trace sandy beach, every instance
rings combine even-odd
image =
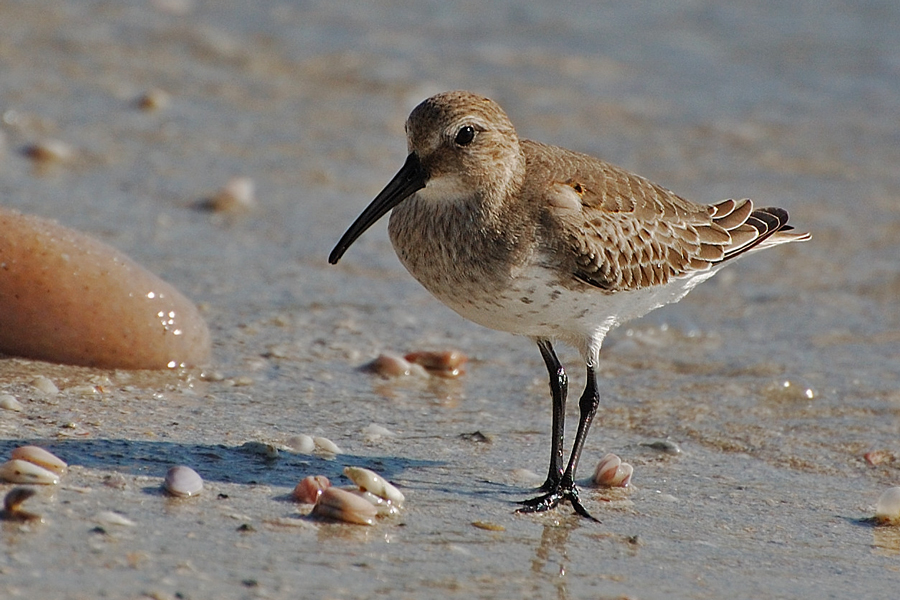
[[[900,580],[900,527],[876,527],[870,522],[879,493],[900,483],[900,151],[900,6],[895,2],[643,2],[619,5],[581,1],[565,6],[535,3],[255,1],[0,1],[0,205],[56,220],[116,247],[196,301],[212,332],[214,361],[208,368],[177,371],[101,370],[0,356],[0,393],[14,396],[20,409],[0,410],[0,457],[23,444],[40,444],[71,465],[58,486],[41,486],[25,504],[42,522],[0,522],[0,598],[392,598],[686,598],[895,598]],[[403,121],[418,101],[448,89],[468,89],[493,97],[507,110],[520,135],[605,158],[700,203],[748,196],[761,206],[783,206],[814,239],[737,261],[682,301],[612,332],[602,350],[601,404],[579,471],[583,502],[603,523],[579,519],[568,506],[537,516],[514,513],[545,472],[550,440],[550,397],[541,356],[532,342],[470,324],[436,301],[405,272],[392,251],[383,221],[367,232],[335,267],[325,260],[343,231],[398,169],[406,156]],[[370,527],[310,519],[289,494],[303,477],[320,473],[343,485],[344,465],[372,468],[396,484],[407,497],[403,511]],[[458,349],[471,359],[463,376],[384,378],[361,369],[379,353]],[[590,488],[586,480],[607,451],[635,466],[629,490]],[[253,179],[256,203],[246,211],[209,211],[208,201],[235,176]],[[171,498],[160,487],[168,467],[188,464],[205,479],[197,497]],[[297,453],[287,445],[298,434],[327,437],[344,451],[335,457]],[[561,347],[574,395],[585,383],[578,355]],[[26,149],[58,139],[71,153],[38,161]],[[50,394],[32,385],[41,375],[60,390]],[[679,445],[678,455],[651,446],[662,439]],[[578,403],[572,401],[568,429],[573,432]]]

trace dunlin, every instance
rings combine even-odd
[[[789,231],[787,211],[779,208],[753,208],[752,200],[726,200],[710,206],[690,202],[645,179],[591,156],[520,138],[504,111],[492,100],[466,91],[437,94],[416,106],[405,123],[409,154],[402,168],[345,233],[328,258],[333,265],[365,230],[392,209],[388,233],[401,262],[425,288],[460,315],[486,327],[527,336],[536,342],[549,372],[552,397],[552,439],[549,472],[538,497],[523,502],[522,512],[546,511],[567,499],[578,514],[593,519],[580,502],[574,480],[583,445],[599,403],[597,372],[600,345],[611,328],[685,296],[695,286],[713,275],[730,260],[748,252],[811,237]],[[587,384],[579,402],[580,416],[571,454],[563,469],[563,450],[567,376],[551,344],[558,340],[578,348],[587,367]]]

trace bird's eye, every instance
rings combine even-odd
[[[454,140],[457,145],[462,146],[466,146],[470,144],[473,140],[475,136],[475,129],[471,125],[467,125],[460,128]]]

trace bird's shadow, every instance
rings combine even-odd
[[[400,458],[392,456],[365,456],[342,454],[332,458],[281,451],[274,457],[268,456],[250,447],[158,441],[142,441],[114,439],[48,440],[8,440],[0,440],[0,455],[7,456],[14,448],[28,444],[37,445],[53,453],[70,465],[77,465],[87,468],[137,475],[164,477],[169,468],[176,465],[188,465],[196,471],[207,481],[248,485],[262,485],[292,487],[305,475],[324,475],[333,480],[340,479],[344,466],[359,466],[374,470],[390,481],[406,469],[437,466],[443,464],[435,461]]]

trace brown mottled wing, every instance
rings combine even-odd
[[[786,227],[787,213],[780,208],[754,210],[750,200],[727,200],[711,206],[700,205],[686,200],[645,179],[588,156],[557,149],[550,153],[540,144],[524,141],[529,176],[552,181],[539,201],[543,207],[543,225],[548,229],[546,237],[553,259],[576,279],[610,292],[665,284],[671,279],[702,270],[756,247]],[[803,237],[796,234],[781,234],[772,244]]]

